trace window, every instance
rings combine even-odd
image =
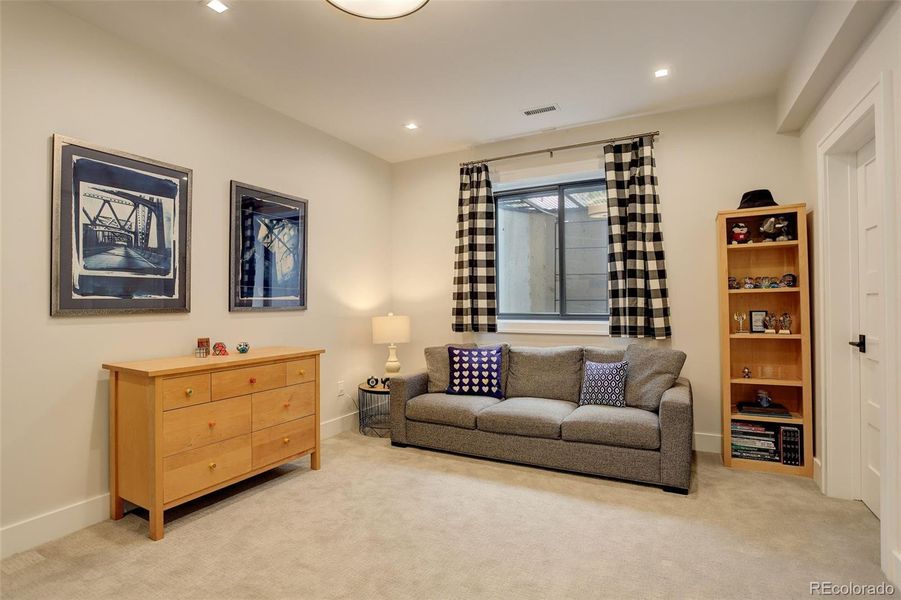
[[[499,317],[519,319],[601,319],[608,317],[607,284],[607,258],[608,236],[606,187],[604,180],[590,180],[499,192],[495,194],[497,206],[497,252]]]

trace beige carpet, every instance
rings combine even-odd
[[[156,543],[146,538],[147,524],[143,517],[131,513],[120,522],[104,522],[2,562],[3,599],[194,598],[415,598],[419,600],[451,598],[808,598],[809,580],[872,583],[883,581],[878,564],[878,522],[861,503],[825,498],[809,480],[726,470],[715,455],[700,455],[690,496],[682,497],[649,487],[388,445],[387,441],[347,433],[324,442],[322,471],[310,472],[307,460],[214,495],[216,502],[198,501],[167,513],[166,538]]]

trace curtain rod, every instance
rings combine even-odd
[[[587,142],[524,152],[458,163],[461,167],[466,166],[534,155],[548,153],[553,157],[554,152],[586,147],[629,139],[639,138],[648,136],[655,137],[660,135],[660,131],[654,131],[631,135],[615,137]]]

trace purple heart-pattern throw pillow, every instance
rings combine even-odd
[[[461,348],[450,346],[448,350],[449,368],[449,382],[447,390],[447,394],[489,396],[497,398],[503,398],[503,391],[501,385],[501,360],[502,354],[501,347],[477,348]]]

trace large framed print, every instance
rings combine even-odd
[[[51,316],[190,311],[190,247],[192,171],[186,168],[98,146],[60,135],[53,135],[53,166],[52,277]]]
[[[231,181],[230,307],[230,311],[257,311],[304,310],[307,306],[307,247],[308,205],[305,199],[238,182]]]

